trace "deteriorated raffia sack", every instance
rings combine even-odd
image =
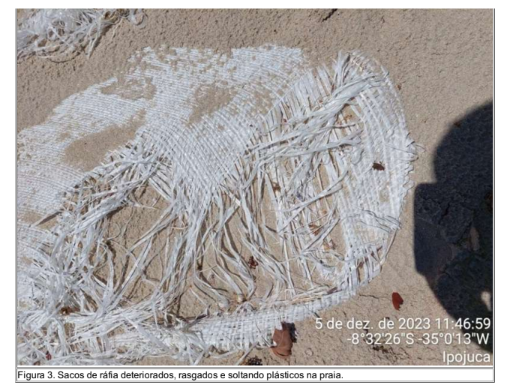
[[[144,21],[144,14],[141,10],[133,9],[129,10],[115,9],[36,9],[34,10],[22,10],[18,18],[16,39],[17,49],[17,59],[21,60],[34,55],[51,59],[55,61],[65,61],[75,56],[83,50],[90,55],[98,41],[107,29],[125,19],[135,25],[141,25]]]
[[[133,70],[67,98],[45,123],[19,133],[19,247],[18,318],[20,363],[79,364],[127,363],[148,356],[168,356],[196,364],[204,357],[271,345],[274,328],[312,316],[317,311],[347,300],[378,274],[399,224],[399,216],[409,184],[408,177],[416,150],[408,135],[399,98],[385,70],[359,53],[340,53],[332,65],[313,68],[300,50],[275,47],[233,50],[230,55],[183,49],[145,50],[132,57]],[[132,129],[135,137],[124,146],[106,155],[101,166],[91,167],[74,152],[86,150],[90,155],[109,147],[104,135]]]

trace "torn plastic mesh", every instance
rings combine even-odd
[[[115,25],[125,19],[137,26],[144,22],[144,14],[142,10],[134,9],[38,9],[36,10],[22,10],[18,18],[16,40],[18,61],[31,56],[37,56],[49,58],[55,61],[69,60],[83,50],[90,55],[98,41],[108,28]]]
[[[19,223],[18,354],[20,363],[83,364],[129,363],[147,356],[167,356],[197,364],[202,358],[271,344],[271,334],[283,321],[294,322],[313,316],[314,312],[346,301],[378,275],[397,229],[415,154],[414,144],[408,135],[401,103],[385,69],[358,53],[340,53],[331,66],[312,67],[299,49],[267,48],[233,50],[230,56],[178,48],[164,51],[145,50],[134,56],[132,70],[65,100],[46,123],[20,132],[19,139],[23,146],[19,162],[19,212],[56,216],[56,223],[48,229],[32,224]],[[75,141],[97,130],[132,121],[135,116],[144,117],[134,139],[124,147],[108,154],[101,165],[89,171],[66,164],[65,151]],[[58,134],[66,132],[68,137],[56,143]]]

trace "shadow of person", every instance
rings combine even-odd
[[[414,203],[415,222],[414,245],[416,270],[424,276],[440,303],[454,319],[469,319],[472,324],[463,325],[462,331],[472,333],[479,332],[480,337],[475,336],[471,339],[485,349],[492,352],[492,326],[488,329],[478,329],[478,318],[492,318],[493,258],[493,205],[492,200],[493,178],[493,102],[481,106],[455,122],[437,149],[434,160],[436,183],[421,184],[416,188]],[[488,340],[484,339],[487,334]]]

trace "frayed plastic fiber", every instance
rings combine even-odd
[[[110,27],[125,19],[136,25],[142,25],[144,17],[142,10],[103,9],[43,9],[39,10],[26,11],[22,14],[18,24],[17,39],[17,57],[18,61],[34,55],[49,58],[55,61],[65,61],[83,51],[90,56],[100,38],[106,31]]]

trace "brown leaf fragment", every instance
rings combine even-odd
[[[275,329],[273,336],[273,340],[276,346],[271,347],[272,352],[277,356],[283,358],[291,357],[293,344],[290,325],[286,323],[282,323],[282,330]]]
[[[68,306],[66,306],[60,309],[60,314],[65,316],[69,315],[75,311],[74,309]]]
[[[382,162],[374,162],[372,168],[373,169],[377,171],[384,171],[385,169],[384,164],[383,166]]]
[[[400,306],[404,303],[404,301],[400,294],[396,292],[393,292],[392,295],[392,301],[393,305],[396,310],[400,310]]]
[[[254,269],[258,266],[258,262],[256,260],[253,256],[251,256],[248,263],[250,268],[253,269]]]

